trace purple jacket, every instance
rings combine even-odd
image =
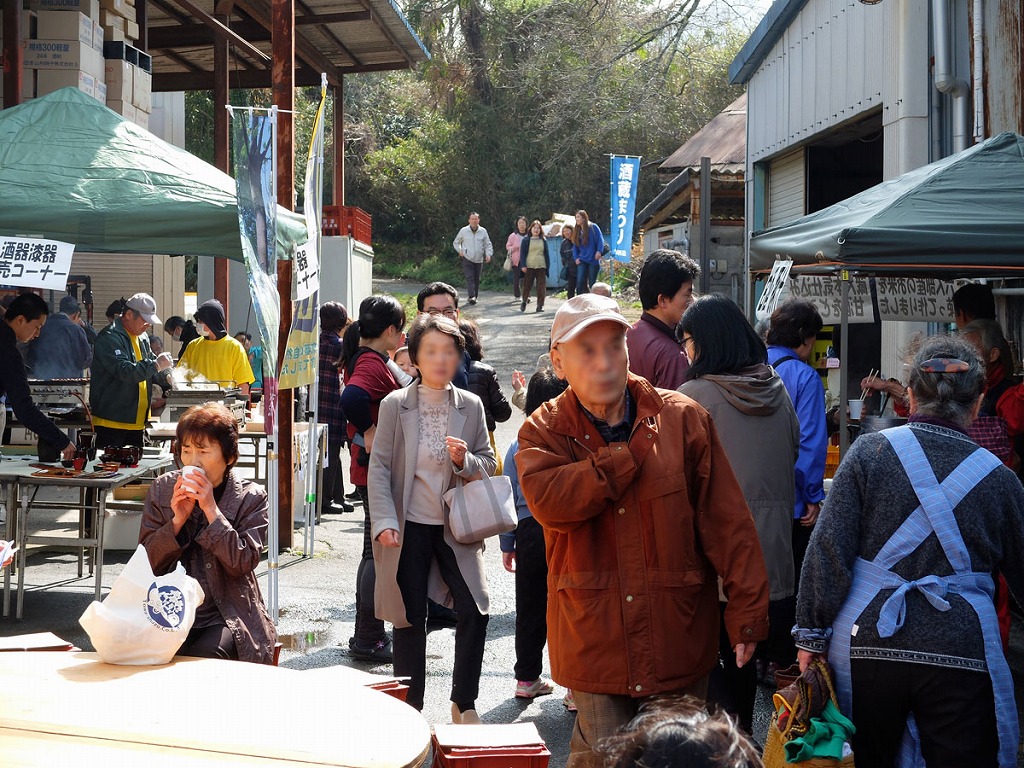
[[[682,348],[675,338],[674,331],[663,322],[645,311],[641,317],[626,334],[629,357],[629,366],[631,372],[648,380],[653,386],[664,389],[678,389],[687,379],[689,365]]]

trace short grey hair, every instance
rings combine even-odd
[[[909,387],[913,392],[916,404],[916,413],[952,422],[964,428],[969,427],[973,418],[975,406],[984,391],[986,380],[985,367],[976,347],[959,337],[938,336],[925,339],[915,352],[910,366]],[[925,372],[921,367],[924,362],[934,358],[948,358],[960,360],[967,364],[968,370],[961,372]]]
[[[960,335],[971,341],[976,340],[981,347],[983,361],[987,364],[989,355],[992,349],[997,349],[999,353],[999,362],[1005,366],[1007,375],[1013,375],[1015,366],[1012,351],[1000,325],[997,321],[990,319],[978,319],[966,324],[960,331]]]

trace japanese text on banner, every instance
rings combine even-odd
[[[0,238],[0,284],[8,286],[16,286],[65,291],[75,245],[50,239],[16,238]]]
[[[835,325],[842,322],[841,278],[833,275],[801,275],[789,281],[787,289],[791,297],[808,300],[815,305],[825,325]],[[852,324],[874,323],[874,308],[868,278],[855,278],[850,280],[848,321]]]
[[[610,240],[611,254],[614,259],[625,262],[630,262],[637,187],[641,158],[612,155],[611,160],[611,195]]]

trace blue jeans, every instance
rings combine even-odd
[[[600,269],[600,261],[588,262],[583,261],[576,266],[576,295],[590,292],[591,287],[596,280]]]

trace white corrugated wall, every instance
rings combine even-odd
[[[803,216],[805,212],[805,197],[806,179],[804,150],[801,149],[770,161],[767,176],[767,226],[772,227],[784,224]]]

